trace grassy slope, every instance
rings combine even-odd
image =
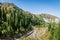
[[[37,28],[37,26],[32,27],[35,29],[33,30],[36,30],[35,38],[33,35],[29,37],[23,37],[21,40],[49,40],[50,32],[48,32],[48,28],[47,27],[43,27]],[[39,38],[40,38],[41,39],[39,39]]]

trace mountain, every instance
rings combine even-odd
[[[53,19],[53,20],[57,18],[59,18],[55,16],[50,14],[40,14],[40,16],[45,18],[48,19]]]
[[[59,18],[53,15],[45,13],[41,13],[43,14],[32,14],[39,18],[43,18],[45,22],[49,22],[47,23],[51,22],[55,22],[58,23],[59,22]]]
[[[18,7],[12,3],[8,3],[4,2],[6,3],[0,3],[0,37],[4,37],[8,35],[12,35],[17,34],[19,33],[23,35],[24,33],[28,33],[27,32],[32,30],[31,24],[31,20],[32,16],[31,13],[27,12],[26,12],[22,9]]]
[[[46,22],[52,22],[50,21],[58,23],[59,22],[59,18],[53,15],[49,14],[40,14],[41,18],[42,16],[43,18]]]
[[[20,34],[18,33],[22,34],[20,35],[27,34],[27,32],[29,32],[33,30],[32,26],[39,25],[39,27],[43,26],[45,27],[45,22],[49,22],[47,23],[51,22],[55,22],[58,23],[59,22],[59,18],[53,15],[49,14],[31,14],[30,12],[26,11],[25,11],[22,9],[18,7],[12,3],[8,3],[4,2],[6,3],[0,3],[0,37],[4,37],[8,36],[6,37],[13,35],[14,37],[14,34]],[[42,26],[40,26],[40,25],[41,25]]]

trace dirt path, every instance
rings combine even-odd
[[[30,38],[34,38],[36,40],[42,40],[41,37],[46,34],[46,32],[48,28],[47,27],[43,27],[39,29],[37,28],[33,28],[35,29],[25,35],[26,37]],[[20,39],[15,39],[18,40]]]
[[[40,38],[44,35],[45,35],[46,32],[48,28],[46,27],[47,28],[43,27],[39,29],[38,28],[34,28],[34,32],[30,35],[28,37],[32,38],[32,37],[36,39],[37,40],[43,40]]]

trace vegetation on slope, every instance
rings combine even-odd
[[[40,14],[40,15],[31,14],[31,13],[23,10],[19,8],[18,7],[11,3],[0,3],[0,37],[5,37],[6,36],[17,34],[19,33],[23,35],[24,33],[27,33],[28,31],[31,31],[34,28],[37,29],[36,31],[37,31],[37,34],[39,34],[39,36],[42,40],[60,40],[59,36],[60,37],[60,23],[57,24],[55,22],[46,23],[43,18],[46,18],[49,19],[49,18],[55,20],[55,18],[57,18],[56,16],[53,16],[48,14]],[[44,31],[45,32],[45,34],[41,36],[41,34],[43,34],[42,32]],[[42,27],[40,29],[38,29],[39,27]],[[28,39],[28,37],[27,37],[27,40],[29,40],[30,38]],[[36,38],[33,38],[31,39],[32,40]],[[48,27],[48,31],[47,31],[47,27]],[[49,24],[46,26],[46,24]],[[32,28],[32,26],[35,26]],[[45,32],[45,29],[47,32]],[[35,27],[37,25],[37,27]],[[45,39],[44,37],[46,37]],[[42,30],[44,30],[42,31]],[[42,33],[40,34],[40,33]],[[49,34],[47,35],[47,34]],[[39,27],[38,27],[39,26]],[[38,27],[38,28],[37,27]],[[41,32],[40,31],[41,31]]]
[[[13,4],[5,3],[1,3],[0,6],[1,4],[0,9],[0,38],[3,34],[3,36],[9,35],[18,34],[18,33],[22,34],[32,29],[31,24],[31,20],[32,16],[31,13],[28,13],[17,7]]]
[[[60,21],[58,24],[52,23],[54,24],[51,24],[50,32],[50,36],[49,40],[60,40]],[[53,27],[53,25],[54,25],[54,26]]]
[[[9,3],[0,3],[0,34],[1,36],[0,37],[4,36],[4,37],[8,35],[12,35],[17,34],[19,33],[23,35],[23,34],[28,32],[29,31],[33,29],[31,26],[34,25],[39,25],[43,24],[44,20],[42,19],[40,19],[34,15],[33,15],[29,12],[23,10],[14,5],[15,4]]]

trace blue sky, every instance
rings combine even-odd
[[[13,3],[19,7],[20,8],[26,11],[28,11],[34,14],[37,14],[46,13],[54,15],[60,18],[60,0],[0,0],[0,2],[6,2]]]

